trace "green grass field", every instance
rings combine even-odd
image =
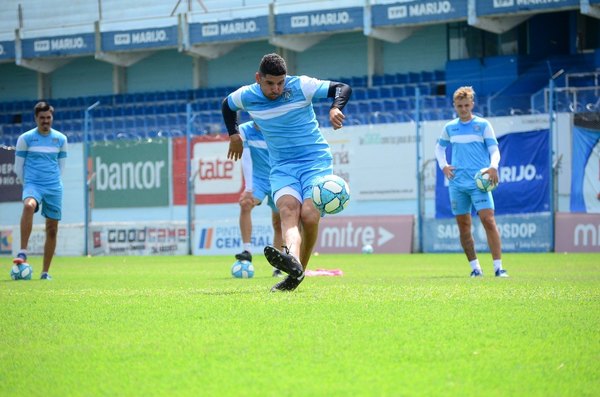
[[[322,255],[314,258],[311,268],[342,268],[344,277],[308,277],[295,293],[268,293],[275,282],[263,257],[255,258],[256,276],[246,281],[229,277],[230,257],[133,257],[55,258],[52,281],[38,281],[42,258],[30,258],[35,273],[33,281],[10,281],[10,258],[0,258],[0,396],[462,396],[600,396],[600,254],[506,254],[503,261],[512,278],[494,279],[489,254],[479,255],[486,278],[470,279],[468,265],[463,255]]]

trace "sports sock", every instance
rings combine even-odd
[[[502,260],[500,259],[494,259],[493,262],[494,269],[495,271],[503,269],[502,268]]]
[[[248,252],[251,253],[251,249],[252,245],[251,243],[243,243],[243,250]]]
[[[481,268],[478,259],[476,259],[469,262],[472,269],[473,270],[477,270],[481,271]]]
[[[20,253],[27,255],[27,250],[25,249],[20,249],[18,252],[18,254],[22,254]]]

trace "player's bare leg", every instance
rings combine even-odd
[[[311,199],[307,199],[303,202],[301,213],[302,235],[302,244],[300,254],[300,260],[305,270],[307,267],[318,237],[319,225],[320,219],[321,217],[318,210],[315,207]]]
[[[461,245],[468,260],[471,261],[476,259],[477,257],[475,249],[474,240],[471,231],[472,223],[471,214],[464,214],[462,215],[457,215],[456,219],[459,230],[460,238]]]
[[[13,260],[13,263],[18,264],[23,263],[27,261],[27,257],[26,253],[29,240],[32,230],[33,222],[33,218],[37,204],[36,199],[29,197],[24,200],[22,215],[20,221],[20,249],[17,255]]]
[[[299,260],[302,243],[302,238],[300,230],[301,203],[294,197],[290,195],[284,195],[277,200],[277,206],[281,219],[282,234],[286,247],[282,252],[270,246],[265,247],[265,256],[271,265],[289,274],[284,280],[272,287],[271,292],[282,291],[294,291],[304,278],[304,272],[303,267]]]
[[[493,260],[494,269],[496,277],[508,277],[507,271],[503,269],[501,254],[501,239],[495,220],[493,209],[485,209],[480,211],[479,212],[479,216],[486,233],[488,243]]]
[[[252,229],[252,222],[251,213],[257,201],[253,196],[251,192],[244,192],[240,198],[239,202],[240,206],[240,210],[239,225],[242,238],[243,247],[243,251],[235,255],[236,260],[243,260],[252,261],[252,256],[250,248]]]
[[[281,218],[279,212],[272,211],[272,224],[274,232],[273,244],[275,248],[281,249],[283,245],[282,229],[281,224]],[[273,275],[275,277],[280,277],[284,274],[278,269],[274,268]]]
[[[289,253],[299,260],[300,256],[300,248],[302,243],[302,239],[299,227],[300,223],[301,205],[296,198],[290,195],[284,195],[278,199],[277,206],[280,213],[282,234],[285,245],[289,248]]]
[[[55,251],[57,239],[58,227],[58,220],[46,218],[46,236],[44,249],[43,268],[42,273],[48,273]]]
[[[493,260],[501,259],[501,241],[499,233],[496,224],[494,216],[494,211],[491,209],[486,209],[479,211],[479,216],[486,233],[488,243]]]
[[[25,199],[24,203],[23,210],[20,222],[20,247],[23,251],[27,249],[28,243],[32,230],[33,218],[37,204],[36,200],[30,197],[30,198]]]
[[[473,277],[481,277],[483,274],[477,256],[474,239],[471,231],[472,223],[472,219],[470,214],[465,214],[461,215],[457,215],[456,219],[459,230],[461,245],[472,269],[470,276]]]

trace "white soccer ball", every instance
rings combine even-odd
[[[474,177],[475,183],[478,189],[483,192],[489,192],[494,190],[497,186],[497,184],[492,184],[489,178],[489,174],[482,174],[483,172],[487,170],[487,168],[484,168],[480,170],[480,171],[476,173]]]
[[[252,278],[254,275],[254,268],[251,262],[246,260],[238,260],[232,265],[231,269],[231,273],[233,277],[238,278]]]
[[[11,269],[10,274],[12,280],[30,280],[32,276],[33,270],[31,266],[27,263],[22,263],[17,265],[17,264],[13,265]]]
[[[374,251],[373,246],[369,244],[367,244],[362,247],[362,253],[365,254],[372,254]]]
[[[321,177],[314,181],[312,192],[312,199],[315,206],[321,213],[334,214],[338,213],[345,209],[348,206],[350,198],[350,192],[349,187],[345,180],[338,176],[334,175],[329,175],[327,176]]]

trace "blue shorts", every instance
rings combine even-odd
[[[495,209],[493,197],[491,192],[483,192],[475,187],[469,189],[457,188],[451,185],[449,188],[449,192],[452,212],[455,216],[458,215],[470,214],[474,206],[477,212],[483,209]]]
[[[37,203],[35,211],[36,213],[39,209],[40,203],[42,206],[42,210],[41,214],[46,218],[57,220],[61,220],[62,208],[62,201],[63,191],[62,186],[58,186],[50,188],[37,185],[30,183],[26,183],[23,187],[22,199],[23,201],[28,198],[34,198]]]
[[[259,178],[253,177],[253,197],[262,203],[267,196],[267,203],[273,211],[277,212],[278,210],[273,200],[269,179]]]
[[[295,197],[301,202],[312,197],[312,191],[313,181],[318,177],[331,175],[333,171],[333,163],[331,159],[325,159],[316,161],[293,163],[287,163],[283,165],[278,165],[273,167],[271,172],[270,179],[271,187],[275,199],[277,196],[277,192],[283,188],[287,188],[296,193]]]

